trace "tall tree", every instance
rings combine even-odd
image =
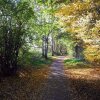
[[[70,32],[72,36],[73,36],[79,39],[82,39],[85,44],[85,50],[84,54],[86,59],[89,58],[88,59],[92,58],[97,59],[99,58],[100,59],[99,57],[95,58],[96,57],[95,54],[92,53],[93,49],[92,48],[96,47],[95,48],[96,51],[97,47],[99,49],[99,37],[100,39],[99,34],[100,28],[99,30],[100,22],[99,24],[100,20],[100,10],[99,12],[100,2],[97,0],[72,0],[70,3],[66,4],[66,3],[60,8],[59,9],[57,13],[56,14],[56,15],[59,19],[59,21],[58,21],[61,27],[63,27],[65,30],[66,31]],[[88,47],[91,48],[90,50],[87,49]],[[93,55],[95,56],[90,56]],[[98,51],[99,54],[99,50]],[[87,56],[88,53],[88,57]]]
[[[16,73],[17,68],[18,64],[17,66],[18,58],[19,50],[24,42],[25,38],[26,36],[27,38],[27,33],[26,31],[28,27],[28,23],[32,16],[34,15],[32,6],[30,4],[28,0],[12,0],[14,1],[10,0],[1,0],[0,3],[0,22],[1,20],[0,27],[0,47],[1,45],[0,52],[0,66],[2,73],[6,75],[10,75]]]

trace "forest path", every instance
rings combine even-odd
[[[63,56],[61,58],[61,56],[57,58],[52,64],[50,68],[51,70],[51,72],[47,80],[44,84],[41,91],[41,96],[39,100],[71,100],[70,96],[69,96],[68,81],[64,76],[63,64],[63,60],[66,58]]]

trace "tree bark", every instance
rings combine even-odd
[[[51,46],[52,50],[52,56],[54,56],[55,49],[54,51],[55,47],[54,38],[52,35],[52,48]]]
[[[42,56],[43,58],[45,54],[44,51],[44,46],[45,44],[44,39],[44,35],[42,38]]]
[[[48,38],[49,37],[45,36],[45,59],[48,59]]]
[[[43,36],[42,41],[42,55],[46,60],[48,57],[48,36]]]
[[[83,58],[83,47],[82,46],[76,45],[75,48],[75,58],[82,60]]]

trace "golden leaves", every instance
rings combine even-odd
[[[84,52],[85,56],[85,60],[86,59],[91,62],[93,63],[100,64],[100,47],[97,45],[91,45],[91,43],[89,47],[88,45]]]
[[[76,66],[74,67],[70,68],[72,69],[65,68],[65,77],[67,77],[70,84],[69,89],[70,87],[70,93],[71,91],[70,95],[71,94],[73,98],[73,100],[94,100],[95,97],[97,100],[99,100],[100,88],[100,65],[99,67],[95,66],[96,67],[92,66],[88,67],[84,66]],[[95,96],[94,94],[95,92]]]
[[[65,28],[66,32],[69,32],[78,38],[83,40],[85,43],[85,49],[86,49],[84,53],[86,59],[90,61],[91,62],[93,62],[100,63],[100,55],[99,57],[100,53],[100,48],[98,49],[97,50],[96,46],[100,46],[100,17],[99,12],[100,2],[97,0],[85,0],[82,2],[79,1],[81,0],[77,0],[73,1],[73,3],[70,3],[66,5],[62,5],[62,6],[55,15],[57,16],[55,17],[58,17],[60,22],[61,22],[63,27]],[[92,48],[92,46],[95,46],[95,48]],[[88,48],[89,46],[90,48],[90,49]],[[95,51],[93,52],[90,51]],[[87,45],[88,43],[88,47]]]
[[[68,5],[64,5],[60,8],[56,14],[59,15],[67,16],[66,15],[68,16],[73,14],[74,15],[78,14],[79,16],[79,13],[83,13],[84,10],[90,9],[90,3],[82,2],[74,2],[76,3],[71,3]]]
[[[31,99],[37,100],[39,92],[41,88],[42,83],[45,81],[48,76],[49,72],[49,71],[48,67],[46,67],[39,69],[34,69],[30,67],[26,67],[28,68],[24,68],[19,71],[17,76],[7,77],[8,78],[3,78],[0,83],[0,96],[1,94],[0,99],[3,100],[12,100],[10,99],[17,100],[33,100]]]

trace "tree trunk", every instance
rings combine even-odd
[[[55,49],[54,51],[55,48],[55,45],[53,35],[52,37],[52,48],[51,46],[52,50],[52,56],[54,56]]]
[[[75,58],[80,59],[82,60],[83,58],[83,50],[82,46],[76,45],[75,48]]]
[[[42,57],[44,57],[45,53],[43,52],[45,52],[44,48],[45,50],[44,45],[45,47],[44,37],[43,35],[42,40]]]
[[[48,37],[45,36],[45,59],[49,58],[48,57]]]
[[[42,41],[42,55],[46,60],[48,57],[48,37],[47,36],[43,36]]]

